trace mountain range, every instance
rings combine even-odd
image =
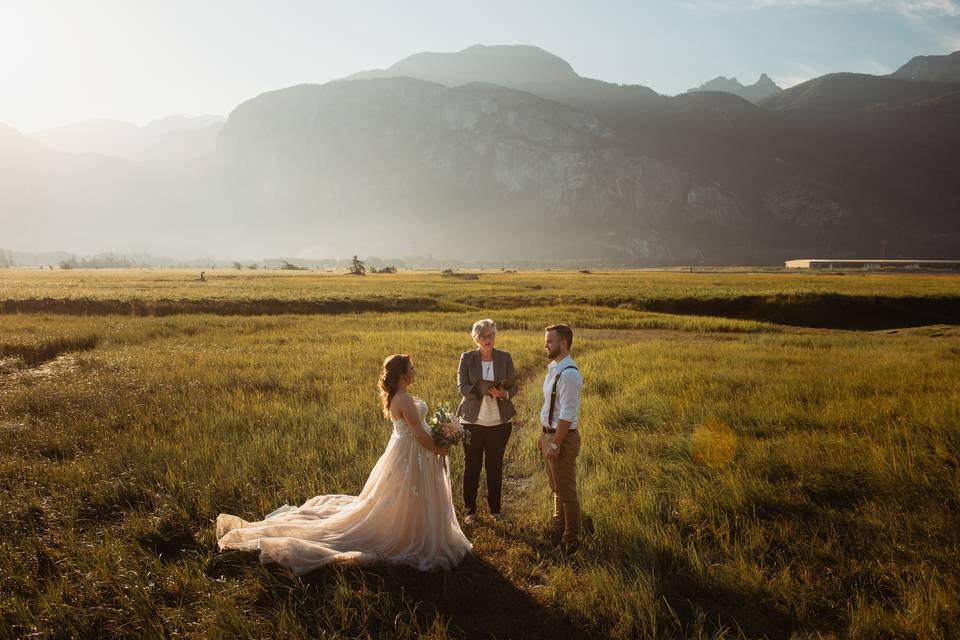
[[[894,77],[909,80],[920,80],[942,82],[960,82],[960,50],[947,55],[916,56],[890,75]]]
[[[767,74],[763,73],[753,85],[743,85],[735,78],[720,76],[688,91],[688,92],[709,91],[716,91],[730,93],[756,104],[772,95],[782,92],[782,88],[777,85]]]
[[[197,153],[204,155],[213,151],[217,134],[225,119],[215,115],[204,115],[191,118],[177,115],[152,121],[141,127],[125,121],[98,119],[84,121],[31,133],[30,136],[55,150],[67,153],[93,153],[135,161],[150,162],[152,158],[170,159],[172,155],[171,148],[182,148],[186,145],[181,141],[185,138],[195,138],[207,141],[206,149],[199,141]]]
[[[124,155],[66,153],[0,126],[0,162],[14,169],[0,173],[0,246],[36,251],[55,246],[91,251],[126,250],[172,255],[297,255],[313,257],[359,254],[447,256],[474,262],[532,259],[590,260],[615,265],[710,263],[768,264],[803,255],[874,256],[884,240],[889,256],[955,257],[960,239],[960,83],[940,80],[948,61],[909,62],[911,77],[841,73],[824,76],[751,102],[728,91],[701,90],[669,98],[641,85],[622,85],[579,76],[566,61],[534,46],[474,46],[456,53],[417,53],[384,70],[367,71],[321,85],[301,85],[264,93],[237,106],[226,120],[173,128],[146,146],[118,145]]]

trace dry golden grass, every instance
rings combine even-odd
[[[960,292],[960,275],[954,273],[934,274],[927,273],[903,274],[869,272],[844,274],[803,272],[685,271],[618,271],[589,273],[550,271],[472,271],[480,277],[474,281],[448,277],[438,271],[402,271],[396,274],[371,274],[361,277],[348,275],[344,271],[206,270],[207,282],[199,282],[200,269],[109,269],[81,270],[0,269],[0,300],[34,298],[131,300],[187,299],[220,300],[274,299],[278,300],[357,299],[378,296],[406,298],[423,296],[458,301],[517,298],[521,300],[568,298],[572,300],[614,298],[658,299],[681,298],[729,298],[748,295],[768,296],[829,294],[863,296],[908,297],[957,296]]]
[[[957,596],[960,574],[960,333],[950,325],[891,333],[798,329],[765,323],[570,304],[483,311],[246,316],[222,315],[126,316],[0,315],[0,441],[0,637],[361,637],[948,638],[960,636]],[[466,530],[477,552],[453,572],[425,574],[390,567],[322,570],[301,579],[244,555],[214,553],[213,520],[220,511],[256,518],[283,503],[298,503],[318,493],[357,492],[390,434],[376,404],[375,376],[385,354],[411,352],[419,368],[417,392],[432,404],[456,399],[455,372],[459,352],[470,348],[469,325],[483,314],[500,321],[498,347],[511,351],[523,378],[518,425],[507,452],[506,526],[487,521]],[[574,354],[586,378],[580,482],[588,528],[580,554],[565,559],[546,542],[549,491],[533,446],[543,368],[541,327],[558,319],[572,322],[577,333]],[[457,487],[463,461],[454,454],[452,472]]]

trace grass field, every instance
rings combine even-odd
[[[960,319],[951,314],[960,296],[958,276],[629,273],[482,273],[477,281],[426,273],[358,278],[302,272],[208,272],[209,283],[181,271],[0,271],[0,467],[0,638],[106,637],[757,638],[960,638]],[[390,434],[377,405],[375,380],[385,354],[410,352],[420,372],[415,391],[432,404],[455,401],[458,353],[471,347],[469,324],[490,314],[501,325],[496,345],[511,352],[522,377],[517,426],[507,452],[505,496],[509,525],[485,520],[465,530],[476,552],[452,572],[423,574],[400,568],[325,569],[299,579],[248,554],[216,554],[213,521],[221,511],[255,519],[284,503],[297,504],[318,493],[357,493]],[[564,559],[546,541],[549,489],[534,447],[543,371],[542,326],[565,319],[576,328],[574,352],[585,378],[580,484],[588,529],[580,554]],[[774,322],[769,318],[653,313],[642,301],[737,300],[777,299],[781,311],[810,300],[882,313],[892,299],[927,300],[942,323],[924,327],[918,314],[897,330],[876,318],[860,319],[858,326],[887,326],[881,331],[850,331]],[[431,307],[352,313],[350,304],[381,298],[432,300]],[[336,299],[336,313],[311,313],[303,302]],[[24,304],[31,300],[64,300],[66,314]],[[282,301],[262,315],[235,302]],[[452,468],[457,505],[463,460],[456,451]],[[69,304],[79,300],[108,302],[85,315]],[[185,301],[195,306],[151,307],[158,301]]]
[[[473,309],[510,309],[535,306],[580,305],[759,320],[804,326],[858,329],[875,329],[952,322],[960,317],[960,279],[954,274],[824,273],[717,271],[690,273],[675,271],[647,271],[586,273],[474,271],[472,281],[435,272],[408,272],[359,278],[337,273],[313,271],[208,271],[208,281],[198,281],[199,271],[149,270],[11,270],[0,270],[0,313],[33,312],[90,315],[166,315],[196,313],[240,315],[317,314],[382,311],[451,311]]]

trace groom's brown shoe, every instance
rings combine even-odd
[[[564,522],[561,520],[552,520],[548,528],[548,532],[550,543],[555,546],[561,542],[564,532]]]

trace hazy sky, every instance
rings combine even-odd
[[[678,93],[718,75],[734,76],[750,84],[764,71],[785,87],[833,70],[888,73],[916,54],[941,54],[960,49],[960,0],[779,0],[577,1],[527,2],[523,0],[364,1],[242,0],[0,0],[0,121],[25,132],[89,118],[116,118],[141,124],[166,115],[228,114],[237,104],[264,91],[307,82],[320,83],[364,69],[386,67],[401,58],[420,51],[456,51],[473,44],[533,44],[563,57],[582,75],[615,82],[645,84],[662,93]]]

